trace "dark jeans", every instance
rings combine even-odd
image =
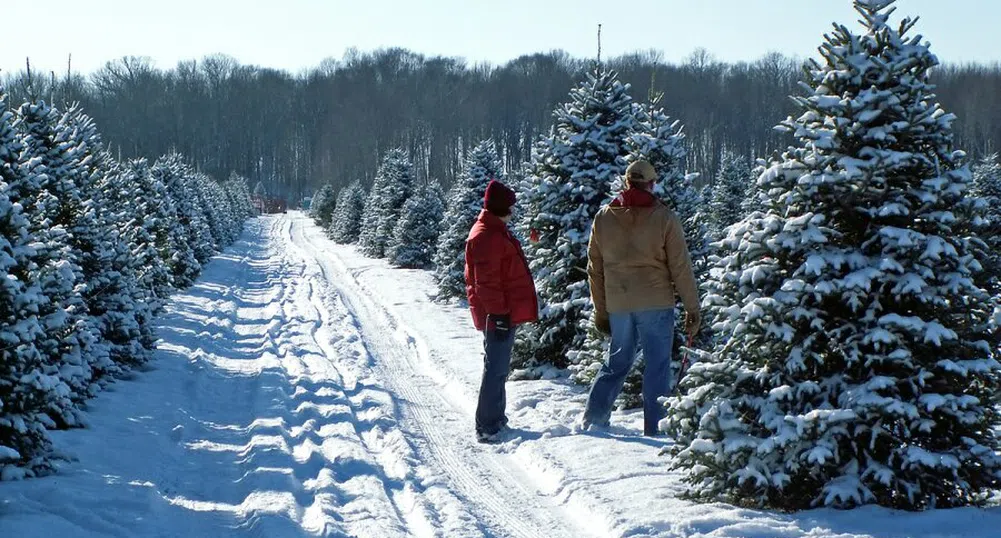
[[[475,418],[476,432],[489,435],[497,432],[508,422],[505,414],[506,402],[506,394],[505,385],[510,369],[511,356],[517,327],[512,327],[506,335],[490,329],[484,331],[484,365]]]
[[[645,362],[642,385],[644,416],[644,434],[655,435],[658,431],[658,423],[664,414],[663,406],[657,401],[660,397],[668,395],[672,377],[671,362],[675,314],[673,309],[635,312],[610,313],[611,342],[607,359],[593,382],[584,413],[584,419],[591,424],[607,425],[615,401],[621,391],[626,377],[636,358],[637,347],[643,351]]]

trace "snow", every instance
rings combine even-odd
[[[641,437],[641,413],[615,412],[608,432],[573,435],[568,428],[581,412],[586,390],[562,379],[509,382],[508,409],[514,433],[498,446],[477,445],[472,438],[472,417],[481,366],[481,336],[472,327],[465,306],[432,303],[437,288],[429,271],[391,269],[386,261],[364,258],[354,247],[334,245],[304,214],[294,212],[252,220],[238,243],[208,263],[196,285],[174,297],[157,323],[162,342],[148,372],[114,385],[94,399],[87,414],[88,429],[53,432],[56,449],[71,457],[54,477],[0,483],[0,536],[308,536],[638,536],[744,538],[993,536],[1001,522],[1001,508],[938,510],[910,514],[869,506],[849,511],[826,509],[784,513],[680,500],[685,486],[661,451],[671,440]],[[915,451],[911,456],[929,465],[950,465],[939,456]],[[829,489],[831,495],[856,495],[857,484],[843,483]]]

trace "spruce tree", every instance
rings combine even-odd
[[[222,185],[233,209],[233,231],[232,236],[234,241],[241,235],[245,221],[249,218],[254,215],[254,211],[247,179],[234,172],[230,174],[230,178]]]
[[[438,298],[443,299],[466,298],[465,277],[465,242],[470,230],[483,208],[483,200],[486,188],[491,180],[503,181],[503,166],[498,156],[494,140],[486,140],[479,143],[470,153],[465,162],[462,174],[448,194],[447,211],[444,218],[445,229],[441,235],[436,250],[434,263],[436,267],[435,278],[438,285]]]
[[[937,105],[928,71],[939,63],[919,36],[909,36],[914,20],[890,27],[893,0],[855,0],[865,29],[860,35],[839,24],[821,46],[822,61],[811,61],[804,70],[806,95],[795,98],[803,113],[782,123],[799,144],[773,160],[758,181],[767,196],[766,210],[748,216],[725,238],[706,300],[712,325],[724,336],[709,357],[694,364],[681,385],[684,394],[670,401],[666,429],[675,439],[673,467],[686,470],[693,497],[792,509],[820,506],[849,507],[870,503],[905,509],[958,506],[983,501],[990,490],[1001,485],[1001,461],[996,433],[999,386],[998,333],[992,317],[998,305],[977,283],[981,278],[975,237],[958,211],[971,204],[964,194],[972,177],[953,146],[952,116]]]
[[[366,193],[360,182],[356,181],[343,190],[343,197],[337,204],[330,228],[329,235],[336,243],[349,244],[357,242],[360,235],[365,206]]]
[[[59,129],[60,116],[57,110],[43,102],[23,104],[18,110],[15,125],[23,145],[22,161],[28,169],[24,175],[35,180],[11,189],[14,201],[21,204],[29,221],[29,230],[40,257],[36,272],[41,291],[49,300],[40,305],[38,315],[46,329],[43,337],[35,343],[46,359],[46,374],[58,376],[70,389],[71,406],[64,400],[48,411],[61,427],[80,425],[80,420],[77,404],[96,392],[94,367],[106,370],[109,362],[107,348],[99,344],[99,334],[88,313],[83,294],[88,289],[79,258],[83,245],[80,241],[90,236],[86,229],[93,225],[93,208],[89,200],[83,199],[76,184],[82,171],[79,162],[72,155],[72,147],[63,138],[66,132]]]
[[[78,165],[75,184],[83,202],[81,210],[87,212],[77,219],[72,231],[72,244],[79,260],[85,285],[82,292],[88,313],[99,333],[100,342],[107,350],[111,363],[95,365],[96,375],[119,375],[134,366],[147,360],[153,344],[151,312],[136,290],[138,284],[131,260],[132,253],[121,235],[122,206],[112,202],[109,198],[113,194],[106,191],[107,181],[112,177],[113,159],[102,147],[101,140],[93,121],[77,108],[72,108],[63,115],[59,125],[61,139]]]
[[[561,367],[576,362],[578,352],[584,344],[592,308],[586,274],[588,240],[593,217],[609,197],[613,182],[624,173],[630,148],[626,138],[636,130],[631,97],[614,72],[596,68],[587,73],[587,78],[570,91],[570,100],[554,110],[555,123],[552,133],[537,144],[533,151],[531,174],[523,183],[522,201],[519,205],[523,215],[518,224],[519,233],[524,237],[538,236],[538,241],[526,243],[525,252],[536,280],[542,305],[539,322],[521,332],[515,350],[514,367],[529,368],[539,364],[549,364]]]
[[[650,103],[633,105],[637,129],[627,138],[631,153],[627,161],[646,160],[654,166],[658,179],[653,186],[653,193],[665,203],[681,220],[697,279],[702,280],[707,267],[708,240],[701,194],[694,184],[695,174],[685,174],[684,167],[687,151],[685,147],[683,130],[679,122],[671,119],[660,105],[660,96],[655,96]],[[591,330],[575,364],[571,365],[574,380],[589,385],[607,357],[608,344],[606,336]],[[641,353],[625,382],[619,401],[627,408],[641,405],[642,374],[644,363]],[[676,316],[672,361],[676,372],[680,369],[683,347],[687,344],[683,324],[684,316]],[[621,176],[613,184],[613,193],[621,192],[625,185]],[[703,340],[709,338],[706,330]]]
[[[151,168],[145,159],[134,159],[121,166],[114,184],[119,190],[114,199],[119,199],[127,212],[128,222],[122,235],[128,240],[133,254],[132,261],[139,285],[149,297],[155,297],[157,301],[151,304],[154,313],[160,310],[175,288],[174,271],[176,267],[175,255],[178,241],[182,239],[176,232],[176,212],[173,204],[166,192],[166,188],[152,173]]]
[[[30,225],[19,204],[13,203],[8,195],[12,186],[21,187],[38,179],[24,177],[29,170],[21,160],[21,145],[14,130],[12,114],[7,110],[6,95],[0,92],[0,270],[6,277],[0,283],[0,480],[15,479],[49,470],[50,441],[45,427],[52,424],[47,415],[48,410],[67,406],[69,389],[57,376],[46,372],[47,359],[34,344],[45,337],[45,329],[37,314],[47,299],[40,287],[34,265],[41,260],[32,246],[34,239],[30,233]]]
[[[440,186],[435,182],[431,184],[420,187],[407,201],[404,205],[392,239],[387,246],[388,261],[396,267],[423,269],[431,266],[441,231],[444,214],[444,203]]]
[[[221,189],[214,179],[202,173],[189,173],[188,180],[191,189],[195,195],[196,207],[201,210],[202,221],[206,224],[211,240],[211,248],[209,256],[222,249],[229,241],[230,229],[229,231],[230,209]]]
[[[709,234],[714,239],[722,238],[724,230],[730,225],[740,221],[744,216],[742,206],[745,202],[751,180],[751,171],[746,161],[741,157],[725,149],[721,157],[720,166],[712,186],[711,197],[708,204],[709,208]]]
[[[321,228],[326,229],[329,227],[337,204],[337,198],[338,194],[332,185],[326,183],[314,197],[310,206],[310,214]]]
[[[998,163],[998,154],[992,154],[985,157],[973,166],[973,179],[970,191],[972,195],[979,197],[983,200],[983,215],[985,220],[977,230],[985,242],[986,268],[989,275],[988,289],[995,295],[1001,294],[1001,164]]]
[[[167,223],[170,227],[169,265],[175,286],[180,289],[188,288],[197,277],[201,270],[201,262],[207,260],[214,251],[209,231],[202,212],[197,207],[195,194],[191,191],[188,179],[188,169],[178,153],[159,158],[150,169],[151,180],[161,186],[170,202],[169,210],[173,219]]]
[[[412,165],[406,152],[400,148],[389,151],[383,158],[382,163],[378,170],[365,207],[359,242],[362,252],[370,257],[381,258],[387,255],[387,244],[391,239],[405,202],[410,197],[414,182]]]

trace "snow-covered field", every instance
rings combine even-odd
[[[420,536],[522,536],[901,537],[991,537],[1001,535],[1001,508],[902,513],[871,507],[850,511],[819,510],[790,514],[691,503],[676,498],[683,486],[660,451],[666,441],[643,438],[637,413],[617,413],[609,434],[570,435],[569,427],[583,405],[584,391],[557,379],[509,383],[509,413],[514,431],[508,441],[496,446],[478,445],[473,439],[472,415],[479,376],[481,343],[463,306],[441,306],[428,300],[434,288],[428,272],[396,270],[329,241],[303,214],[292,214],[251,220],[241,240],[210,263],[196,286],[176,296],[158,325],[162,344],[150,371],[114,385],[91,403],[88,429],[55,433],[57,447],[71,459],[57,475],[29,481],[0,483],[0,537],[15,536]]]

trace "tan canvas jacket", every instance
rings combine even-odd
[[[596,320],[612,312],[640,311],[674,307],[679,296],[686,311],[697,315],[699,307],[697,286],[680,220],[667,206],[658,201],[651,207],[619,207],[607,206],[601,209],[594,219],[588,250],[588,272],[591,294],[596,310]]]

